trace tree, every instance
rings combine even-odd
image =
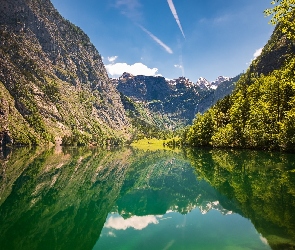
[[[274,25],[279,24],[281,25],[282,32],[286,34],[288,38],[294,40],[295,38],[295,0],[275,0],[270,3],[275,7],[268,9],[265,10],[264,13],[267,16],[272,16],[270,23]]]

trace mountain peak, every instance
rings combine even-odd
[[[225,81],[228,81],[232,78],[223,76],[218,76],[216,80],[211,82],[211,89],[216,89],[221,83]]]
[[[197,80],[196,85],[198,86],[202,89],[205,90],[210,89],[210,85],[211,85],[209,81],[205,78],[203,77],[201,77]]]
[[[215,90],[221,83],[225,81],[228,81],[232,78],[223,76],[218,76],[216,80],[215,81],[209,82],[206,78],[202,77],[201,77],[197,80],[196,85],[198,85],[201,89],[206,90],[212,89]]]
[[[132,73],[124,72],[120,78],[119,76],[120,81],[122,79],[129,79],[135,77],[131,74]]]

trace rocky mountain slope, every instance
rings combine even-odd
[[[234,78],[224,77],[221,76],[211,83],[204,78],[200,78],[195,84],[185,77],[180,77],[177,79],[169,80],[159,76],[155,77],[151,76],[134,76],[128,73],[124,73],[119,79],[113,79],[112,81],[117,90],[125,96],[129,97],[131,101],[142,105],[147,109],[155,113],[165,115],[168,119],[168,126],[173,127],[180,125],[190,124],[198,112],[202,113],[215,103],[221,98],[231,93],[234,87],[234,83],[238,80],[240,76]],[[128,105],[124,107],[129,110]]]
[[[128,136],[129,121],[126,115],[118,92],[110,82],[100,55],[84,32],[78,27],[63,18],[53,6],[49,0],[18,0],[12,1],[0,0],[0,120],[1,130],[9,130],[16,144],[38,144],[43,141],[47,141],[64,136],[75,137],[78,144],[87,139],[95,141],[105,136]]]

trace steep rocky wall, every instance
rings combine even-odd
[[[127,118],[117,90],[111,84],[99,53],[90,41],[89,37],[78,27],[61,17],[49,0],[16,0],[12,1],[0,0],[0,80],[13,98],[15,102],[15,107],[18,111],[29,124],[31,128],[45,140],[52,140],[53,137],[71,133],[73,127],[83,133],[94,134],[98,135],[111,133],[115,130],[126,135],[129,122]],[[8,127],[12,126],[8,120]]]

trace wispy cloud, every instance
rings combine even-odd
[[[226,22],[228,22],[230,19],[230,15],[227,14],[222,16],[216,17],[213,19],[214,24],[220,24]]]
[[[174,65],[175,68],[181,69],[182,73],[182,77],[183,76],[185,75],[183,63],[181,54],[179,57],[179,64]]]
[[[182,45],[180,39],[178,39],[178,47],[180,52],[179,59],[179,65],[181,66],[180,68],[182,71],[182,76],[186,75],[185,74],[185,71],[183,63],[182,49]]]
[[[168,4],[173,15],[175,19],[177,24],[178,24],[180,30],[184,38],[185,38],[185,37],[180,21],[178,17],[177,12],[172,0],[167,0]]]
[[[177,64],[175,64],[174,67],[180,69],[181,69],[182,73],[182,76],[184,76],[184,69],[183,65]]]
[[[114,63],[118,57],[119,56],[112,56],[107,58],[110,63]]]
[[[173,54],[173,52],[170,47],[169,47],[165,44],[158,38],[149,31],[142,26],[140,25],[138,25],[143,31],[149,35],[152,39],[166,50],[166,52],[171,53],[169,54]]]
[[[120,9],[121,14],[122,14],[131,19],[132,20],[137,22],[141,20],[142,16],[141,7],[141,5],[138,0],[115,0],[115,2],[114,6],[118,9]]]
[[[182,69],[183,68],[182,65],[179,65],[177,64],[173,66],[176,68]]]
[[[219,16],[212,18],[203,18],[199,20],[199,23],[206,23],[216,25],[220,25],[225,24],[229,22],[233,19],[231,15],[227,14],[221,16]]]

